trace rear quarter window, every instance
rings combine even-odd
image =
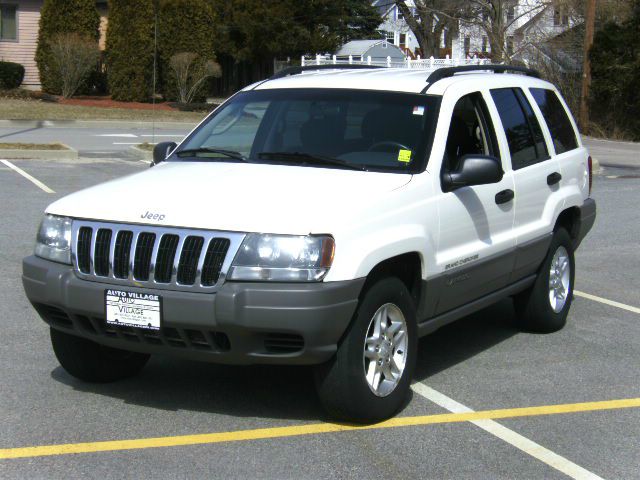
[[[575,131],[564,107],[555,92],[551,90],[539,88],[532,88],[530,91],[541,111],[548,127],[552,138],[556,154],[560,154],[575,149],[578,145]]]

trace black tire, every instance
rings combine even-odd
[[[562,329],[565,325],[572,300],[575,272],[575,265],[573,243],[571,238],[565,229],[559,228],[554,234],[546,257],[541,266],[534,285],[524,292],[514,297],[514,305],[516,312],[516,325],[526,331],[542,333],[550,333]],[[562,308],[555,312],[550,300],[550,276],[551,266],[555,253],[562,247],[567,252],[569,261],[569,285],[566,291],[566,299]]]
[[[333,359],[315,369],[316,386],[320,400],[328,414],[335,419],[353,422],[366,423],[381,421],[394,415],[402,406],[406,400],[414,372],[417,352],[417,330],[415,306],[408,290],[403,282],[396,278],[385,278],[376,282],[364,293],[350,326],[343,338]],[[364,346],[374,314],[385,304],[393,304],[402,312],[406,325],[407,336],[405,366],[395,388],[385,396],[377,396],[367,382],[365,374]]]
[[[61,366],[71,375],[83,381],[95,383],[107,383],[130,377],[138,373],[148,361],[151,355],[117,349],[101,345],[90,340],[65,333],[55,329],[51,328],[50,333],[53,350]]]

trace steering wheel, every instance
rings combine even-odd
[[[386,149],[382,147],[395,147],[401,150],[412,150],[404,145],[398,142],[392,141],[382,141],[374,144],[369,147],[367,151],[371,152],[374,151],[388,151],[391,149]]]

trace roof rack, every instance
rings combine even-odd
[[[428,86],[423,90],[423,94],[432,85],[441,79],[451,77],[458,73],[464,72],[483,71],[491,71],[495,73],[516,72],[522,73],[529,77],[542,78],[539,72],[535,70],[520,66],[498,65],[465,65],[463,66],[459,66],[439,68],[429,75],[427,82]]]
[[[373,65],[351,64],[330,64],[328,65],[319,65],[297,66],[289,67],[284,69],[270,77],[269,80],[273,80],[302,73],[306,71],[329,70],[344,70],[367,69],[378,69],[384,67]]]

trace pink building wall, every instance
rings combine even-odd
[[[42,6],[43,0],[8,0],[1,3],[13,4],[17,4],[17,41],[10,41],[0,40],[0,60],[13,62],[21,64],[25,67],[25,77],[23,83],[23,87],[34,88],[40,88],[39,74],[35,60],[35,54],[39,27],[40,11]]]

